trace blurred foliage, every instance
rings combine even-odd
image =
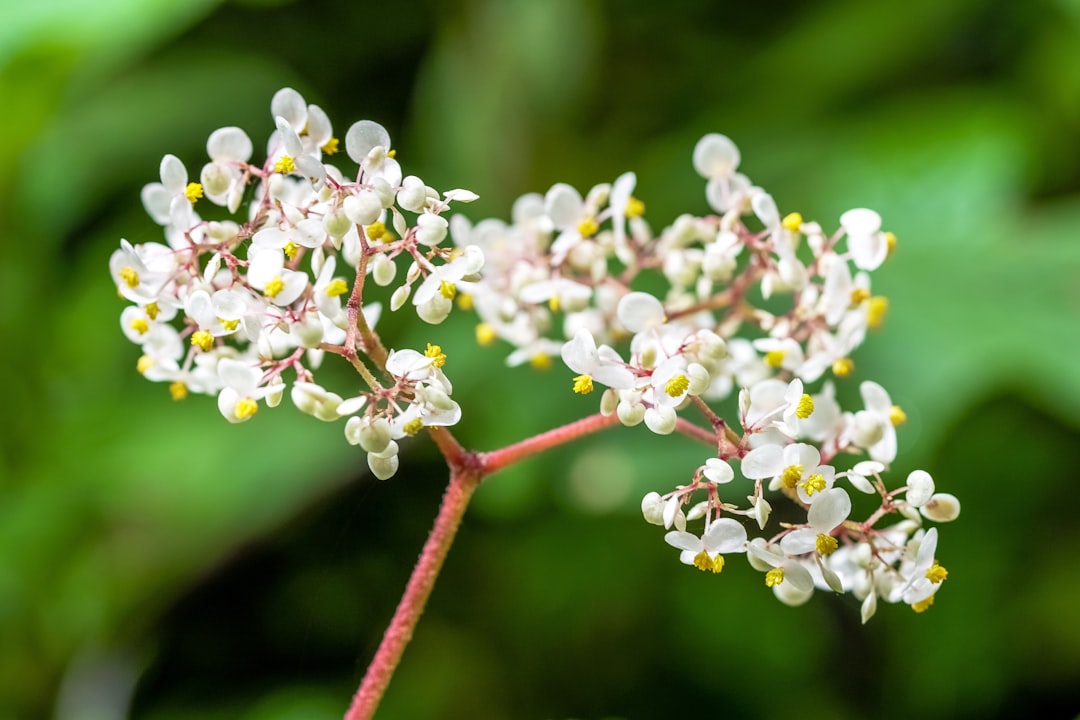
[[[951,585],[925,616],[887,606],[864,628],[855,605],[822,595],[795,611],[777,604],[748,567],[734,563],[718,579],[686,570],[636,511],[642,493],[671,485],[702,461],[690,443],[619,428],[506,472],[482,488],[379,717],[664,717],[687,711],[737,718],[1072,717],[1080,708],[1079,530],[1055,511],[1067,508],[1080,442],[1080,4],[1073,0],[941,0],[659,4],[637,0],[484,0],[381,3],[49,0],[0,9],[0,204],[5,254],[0,270],[4,429],[0,441],[0,719],[339,718],[396,602],[437,505],[445,475],[428,443],[410,446],[401,475],[388,483],[373,482],[340,432],[283,407],[242,426],[226,426],[209,398],[176,402],[134,373],[137,351],[123,340],[105,262],[121,236],[140,243],[159,237],[137,200],[167,151],[197,167],[211,129],[240,124],[260,143],[273,127],[267,110],[273,90],[289,84],[326,109],[339,128],[367,116],[389,127],[405,167],[438,188],[469,187],[482,195],[469,215],[506,217],[514,196],[565,180],[584,188],[632,168],[657,229],[682,211],[705,211],[702,184],[689,167],[692,145],[705,131],[724,131],[741,146],[745,171],[789,209],[831,225],[849,207],[874,207],[901,240],[896,255],[874,278],[891,303],[886,328],[857,353],[858,376],[879,378],[908,412],[896,472],[922,466],[965,503],[962,519],[942,532]],[[501,351],[474,348],[470,320],[462,315],[437,328],[384,327],[390,346],[442,343],[466,418],[459,435],[470,448],[497,447],[592,411],[595,400],[568,396],[565,373],[502,369]]]

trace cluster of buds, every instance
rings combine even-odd
[[[347,174],[325,160],[340,150],[327,114],[288,87],[274,94],[270,110],[277,128],[269,137],[265,161],[252,163],[253,143],[243,129],[227,126],[211,133],[199,182],[190,182],[182,160],[169,154],[160,163],[160,182],[145,186],[141,200],[151,217],[164,228],[165,242],[133,245],[124,240],[111,257],[110,270],[122,297],[132,303],[120,314],[123,333],[143,349],[137,368],[149,380],[167,382],[175,400],[194,392],[216,395],[221,413],[230,423],[250,420],[263,404],[273,407],[284,397],[287,370],[296,376],[289,393],[297,408],[326,422],[347,416],[346,439],[365,448],[372,471],[381,478],[391,477],[397,468],[397,439],[417,433],[421,427],[456,424],[461,410],[450,397],[452,386],[441,370],[446,358],[438,346],[386,353],[373,329],[382,308],[378,303],[363,304],[363,287],[368,276],[379,287],[394,284],[400,263],[409,262],[403,279],[391,296],[391,310],[401,309],[412,294],[416,314],[429,323],[441,323],[451,310],[455,281],[477,276],[485,260],[478,248],[453,249],[440,246],[448,235],[446,212],[452,202],[470,202],[476,194],[459,189],[440,194],[415,176],[404,176],[385,128],[371,121],[356,122],[345,133],[345,150],[353,165]],[[351,360],[366,383],[359,395],[346,400],[314,381],[326,351]],[[205,220],[195,211],[201,200],[220,207],[213,213],[228,219]],[[376,358],[373,368],[363,358]]]
[[[919,470],[891,491],[883,478],[897,454],[897,433],[905,415],[877,382],[861,383],[862,408],[844,411],[835,388],[854,374],[853,353],[884,319],[888,301],[871,293],[869,274],[885,261],[897,241],[871,209],[849,210],[830,234],[797,213],[781,215],[773,198],[738,171],[740,152],[725,135],[708,134],[694,148],[693,165],[706,182],[707,216],[684,215],[654,234],[630,172],[583,194],[563,183],[515,202],[511,222],[446,217],[451,205],[477,197],[464,189],[439,193],[414,176],[404,176],[385,129],[369,120],[352,124],[345,136],[345,152],[358,169],[348,175],[327,161],[340,145],[324,112],[289,88],[272,98],[273,131],[262,164],[251,164],[252,142],[239,127],[212,132],[199,182],[189,182],[184,163],[170,154],[161,162],[161,182],[146,186],[141,197],[148,212],[165,230],[166,243],[122,243],[109,264],[120,294],[131,303],[120,315],[124,334],[143,349],[137,368],[148,379],[167,382],[175,399],[192,392],[215,394],[223,417],[238,423],[281,401],[287,386],[296,407],[326,422],[346,417],[345,437],[366,451],[371,472],[383,480],[397,472],[399,440],[427,427],[455,425],[461,418],[439,345],[386,352],[373,329],[382,307],[364,301],[364,285],[393,286],[406,262],[403,280],[390,292],[390,311],[410,305],[427,324],[441,323],[456,305],[477,312],[476,338],[481,345],[510,344],[507,364],[549,367],[558,356],[573,373],[572,392],[587,395],[601,384],[599,412],[662,435],[679,431],[707,442],[711,451],[691,476],[665,493],[651,492],[641,501],[645,519],[668,530],[665,539],[688,565],[718,574],[728,554],[743,553],[781,601],[800,605],[818,588],[853,593],[861,602],[864,621],[874,614],[879,599],[928,608],[947,573],[936,561],[937,532],[923,521],[948,522],[959,514],[959,503]],[[348,359],[364,383],[356,396],[345,399],[314,381],[326,352]],[[234,216],[244,206],[242,219],[202,220],[195,209],[202,198]],[[852,518],[851,490],[874,499],[863,521]],[[772,518],[772,503],[784,500],[796,514],[786,522]],[[714,408],[737,396],[737,406],[727,420]],[[707,429],[679,415],[689,409],[707,420]]]
[[[938,533],[923,528],[923,520],[950,521],[960,513],[954,496],[936,492],[930,475],[915,470],[903,486],[889,490],[882,477],[897,455],[897,428],[906,418],[879,383],[861,383],[862,409],[843,411],[834,386],[854,375],[853,351],[884,321],[888,300],[871,292],[870,273],[885,261],[897,242],[872,209],[852,209],[841,216],[838,229],[830,233],[796,213],[781,215],[773,198],[738,171],[740,153],[728,137],[711,133],[693,151],[693,166],[707,182],[705,195],[713,215],[682,215],[656,235],[644,217],[644,203],[633,195],[637,178],[629,172],[582,195],[564,183],[516,201],[511,224],[489,219],[473,226],[457,215],[450,222],[455,241],[480,246],[488,263],[482,280],[463,283],[481,319],[476,335],[481,344],[503,339],[513,347],[506,362],[546,366],[556,354],[573,373],[572,392],[586,394],[603,384],[599,410],[630,426],[643,423],[655,434],[683,431],[706,440],[715,449],[690,478],[666,493],[650,492],[641,502],[645,519],[668,529],[666,541],[681,551],[682,562],[713,573],[722,570],[725,554],[744,553],[782,602],[800,605],[818,588],[854,593],[861,602],[864,621],[874,614],[878,600],[908,603],[919,612],[929,606],[947,573],[934,560]],[[777,495],[799,510],[804,521],[769,522]],[[853,519],[850,490],[877,498],[864,520]],[[712,407],[737,391],[737,418],[724,419]],[[688,408],[711,423],[708,433],[679,417]],[[651,294],[640,289],[650,275],[662,277],[664,291]],[[694,520],[704,523],[699,533],[686,529]],[[748,527],[762,534],[750,540]]]

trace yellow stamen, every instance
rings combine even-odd
[[[802,483],[802,487],[808,496],[812,496],[816,492],[824,491],[827,487],[827,484],[822,475],[814,473]]]
[[[892,425],[898,426],[906,422],[907,417],[905,412],[897,405],[893,405],[889,412],[889,419]]]
[[[139,317],[131,321],[130,327],[141,335],[149,331],[149,324],[146,319]]]
[[[777,368],[781,366],[785,357],[785,351],[781,350],[774,350],[766,353],[764,359],[765,363],[770,367]]]
[[[534,369],[543,370],[547,370],[551,367],[552,363],[551,357],[543,353],[539,353],[530,357],[530,364]]]
[[[271,299],[277,296],[284,288],[284,282],[281,277],[277,276],[265,284],[264,291],[264,295]]]
[[[179,401],[185,399],[188,393],[186,384],[180,381],[175,381],[169,385],[169,391],[171,396],[174,401]]]
[[[331,137],[321,148],[322,151],[328,155],[332,155],[337,153],[339,149],[339,139],[335,137]]]
[[[859,305],[870,297],[870,291],[864,288],[856,288],[851,291],[850,298],[850,305],[855,307]]]
[[[482,346],[492,345],[497,338],[497,333],[493,327],[485,323],[481,323],[476,326],[475,333],[477,342]]]
[[[211,333],[205,330],[199,330],[192,334],[191,339],[191,345],[199,347],[202,351],[209,351],[213,345],[214,339]]]
[[[120,277],[128,287],[135,288],[140,282],[138,274],[136,270],[128,265],[120,269]]]
[[[235,416],[239,419],[245,419],[254,415],[258,409],[258,405],[256,401],[249,397],[246,397],[239,400],[236,404],[234,410]]]
[[[635,197],[631,197],[626,204],[625,215],[628,218],[634,218],[642,216],[645,211],[645,205],[642,201]]]
[[[141,374],[145,374],[155,363],[153,359],[146,355],[142,355],[137,362],[137,371]]]
[[[286,257],[291,260],[295,257],[298,250],[298,246],[290,239],[283,248],[283,252]]]
[[[911,605],[913,611],[917,613],[921,613],[928,609],[934,602],[934,594],[925,599]]]
[[[471,310],[474,305],[473,296],[468,293],[459,293],[457,297],[457,303],[459,308],[463,310]]]
[[[239,319],[232,319],[228,320],[221,318],[217,318],[217,320],[222,326],[224,330],[231,332],[237,329],[239,325],[240,321]]]
[[[156,302],[151,302],[144,307],[144,310],[150,319],[154,321],[160,312],[160,308]]]
[[[345,294],[348,290],[348,286],[345,280],[340,278],[336,278],[328,284],[325,292],[328,297],[336,297]]]
[[[672,397],[677,397],[684,393],[689,387],[689,380],[686,375],[680,374],[670,379],[666,384],[664,389],[666,394]]]
[[[887,251],[890,255],[895,249],[897,244],[897,239],[895,234],[891,232],[886,232],[885,236],[887,247]]]
[[[387,158],[388,158],[392,159],[396,157],[396,149],[390,149],[387,153]]]
[[[808,394],[804,393],[801,397],[796,408],[795,413],[796,417],[800,419],[805,419],[811,416],[814,410],[814,403],[812,397]]]
[[[782,219],[782,226],[786,229],[793,232],[797,232],[803,223],[803,219],[800,213],[794,212],[789,214]]]
[[[406,423],[402,426],[402,430],[409,436],[415,436],[423,427],[423,423],[420,417],[416,417]]]
[[[587,394],[592,392],[594,388],[591,376],[587,374],[583,374],[575,377],[574,379],[573,392],[580,394]]]
[[[837,539],[829,535],[823,534],[818,534],[816,541],[816,549],[819,554],[825,556],[832,554],[838,547],[838,543]]]
[[[369,240],[376,242],[389,242],[395,238],[387,229],[384,223],[378,221],[366,226],[365,233]]]
[[[782,567],[777,567],[766,573],[765,582],[766,586],[771,588],[783,582],[784,578],[784,571]]]
[[[294,160],[291,156],[283,155],[276,163],[274,167],[275,172],[286,174],[293,172],[296,168]]]
[[[715,558],[710,557],[707,551],[703,550],[694,557],[693,563],[696,568],[703,571],[710,571],[715,574],[721,572],[724,566],[724,560],[723,556],[718,554]]]
[[[457,291],[456,286],[452,283],[443,279],[440,283],[438,291],[441,296],[449,300],[453,300]]]
[[[425,357],[432,358],[432,365],[437,368],[443,367],[446,361],[446,356],[442,351],[441,346],[428,343],[425,352]]]
[[[867,323],[870,328],[877,329],[883,325],[884,319],[888,309],[888,299],[882,295],[870,298],[867,308]]]
[[[561,306],[561,302],[558,295],[553,295],[548,302],[549,309],[553,312],[558,312]]]
[[[599,225],[591,216],[583,220],[578,224],[577,229],[579,233],[583,238],[592,236],[599,231]]]
[[[186,187],[184,193],[188,200],[193,204],[195,204],[197,200],[204,196],[203,188],[201,184],[196,182],[190,182]]]
[[[926,578],[929,579],[932,583],[937,584],[943,581],[947,578],[948,572],[944,567],[940,565],[935,561],[933,565],[926,573]]]
[[[834,375],[841,378],[851,375],[854,370],[854,362],[849,358],[842,358],[835,361],[832,366],[832,370]]]
[[[802,477],[802,474],[804,469],[802,465],[796,465],[790,465],[783,470],[781,477],[784,486],[790,489],[794,489]]]

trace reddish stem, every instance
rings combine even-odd
[[[470,499],[483,475],[473,470],[454,470],[434,524],[389,626],[345,716],[345,720],[367,720],[372,718],[419,620]]]
[[[484,475],[492,474],[505,467],[546,450],[566,443],[596,431],[619,423],[618,417],[614,413],[607,416],[598,413],[535,436],[498,450],[479,455],[480,466]]]

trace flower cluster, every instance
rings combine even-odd
[[[379,287],[398,283],[389,303],[396,312],[411,298],[416,314],[430,324],[442,322],[451,310],[457,281],[477,276],[485,260],[479,247],[441,248],[449,230],[445,215],[452,202],[469,202],[477,197],[464,189],[440,194],[415,176],[404,176],[386,129],[371,121],[356,122],[345,133],[345,152],[353,164],[347,174],[326,160],[341,148],[327,115],[288,87],[275,94],[270,109],[276,128],[269,136],[265,161],[253,163],[253,142],[241,128],[227,127],[214,131],[207,140],[208,160],[194,183],[181,159],[167,154],[160,164],[160,181],[144,187],[141,200],[151,217],[164,228],[165,241],[133,245],[124,239],[109,261],[120,296],[132,303],[121,312],[122,332],[142,349],[137,368],[149,380],[167,382],[173,397],[180,400],[190,392],[216,395],[221,413],[230,423],[250,420],[262,405],[277,406],[287,388],[298,409],[328,422],[347,415],[346,438],[367,451],[374,474],[388,478],[397,468],[397,439],[417,433],[421,427],[455,424],[461,415],[441,368],[446,359],[438,346],[387,353],[372,329],[382,309],[378,303],[361,304],[367,276]],[[346,401],[314,380],[325,352],[345,356],[366,382],[358,396]],[[218,206],[211,221],[196,212],[201,202]],[[409,261],[402,281],[398,279],[398,265]]]
[[[143,205],[164,231],[165,241],[133,245],[124,240],[109,260],[112,277],[128,305],[121,313],[122,330],[142,351],[137,370],[150,380],[166,382],[176,400],[191,392],[216,395],[220,412],[230,422],[244,422],[288,393],[297,408],[326,422],[345,418],[345,438],[365,451],[372,474],[384,479],[398,471],[398,441],[425,428],[455,425],[461,418],[439,345],[386,351],[374,329],[382,306],[363,302],[366,283],[390,288],[389,311],[411,306],[420,320],[438,325],[456,305],[476,311],[479,344],[509,343],[508,364],[548,367],[556,355],[570,368],[572,393],[587,395],[601,385],[599,411],[629,427],[641,424],[660,436],[680,432],[708,443],[710,451],[690,477],[641,501],[645,520],[664,527],[683,563],[718,574],[729,554],[743,554],[781,601],[800,605],[818,588],[852,593],[861,601],[864,622],[880,601],[907,603],[920,612],[930,605],[947,573],[936,561],[937,530],[923,525],[957,518],[960,503],[919,469],[892,490],[883,479],[897,454],[897,430],[906,417],[882,386],[869,380],[858,385],[861,405],[842,408],[839,389],[854,376],[853,353],[884,320],[889,302],[871,291],[870,274],[885,262],[897,242],[872,209],[849,210],[830,233],[797,213],[781,214],[773,198],[739,171],[740,153],[729,138],[707,134],[693,150],[693,166],[704,179],[710,215],[682,215],[656,234],[648,222],[631,172],[582,194],[564,183],[516,201],[510,222],[491,219],[475,223],[448,210],[477,197],[464,189],[439,193],[415,176],[404,176],[385,128],[371,121],[355,122],[344,135],[349,173],[328,162],[341,145],[325,113],[288,88],[271,99],[272,130],[263,162],[252,163],[253,143],[243,130],[231,126],[214,131],[207,141],[208,160],[193,183],[181,159],[168,154],[160,164],[160,181],[143,188]],[[315,380],[328,351],[349,361],[364,384],[347,400]],[[793,508],[780,523],[771,513],[778,501]],[[211,204],[212,220],[199,216],[199,203]],[[684,417],[689,409],[707,422],[707,428]],[[861,520],[853,518],[855,503],[867,508]]]
[[[884,262],[897,242],[872,209],[845,212],[833,233],[795,213],[781,215],[773,198],[738,171],[740,152],[727,136],[711,133],[694,148],[693,166],[707,182],[705,196],[714,214],[681,216],[657,234],[644,219],[644,203],[633,195],[637,178],[630,172],[583,195],[565,184],[517,200],[511,224],[489,219],[473,225],[459,216],[451,218],[451,233],[459,246],[481,246],[488,263],[482,280],[462,283],[480,317],[476,338],[485,345],[501,338],[512,345],[507,364],[529,362],[543,368],[556,353],[573,373],[572,392],[586,394],[603,384],[599,410],[630,426],[642,423],[659,435],[681,430],[707,441],[715,450],[686,482],[665,493],[649,493],[641,504],[646,519],[668,529],[666,541],[680,550],[682,562],[719,573],[727,553],[743,553],[781,600],[794,605],[808,600],[815,587],[854,593],[863,603],[864,621],[874,613],[878,598],[926,609],[946,574],[934,561],[937,530],[923,530],[923,520],[949,521],[960,512],[956,497],[935,491],[930,475],[916,470],[904,486],[889,491],[882,477],[897,452],[896,427],[906,418],[879,383],[861,383],[862,408],[844,412],[837,400],[836,384],[854,374],[853,352],[884,319],[888,300],[871,292],[870,273]],[[769,523],[778,495],[801,511],[802,522]],[[876,497],[878,505],[862,520],[852,520],[851,490]],[[737,419],[725,420],[712,407],[738,389]],[[666,288],[660,293],[642,292],[640,278],[659,274]],[[711,424],[707,431],[679,416],[690,407]],[[686,530],[692,521],[703,521],[700,533]],[[893,525],[879,526],[887,517],[899,518]],[[747,527],[764,533],[750,540]],[[735,483],[737,468],[745,483]]]

